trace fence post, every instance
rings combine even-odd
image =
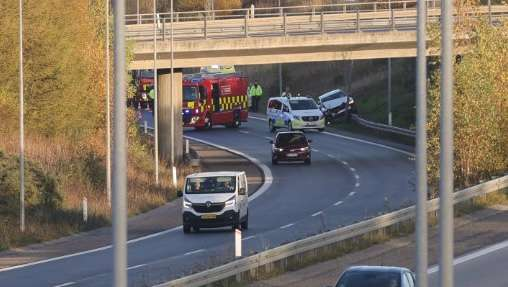
[[[241,230],[237,229],[235,229],[235,257],[237,258],[242,256],[242,239]]]
[[[187,138],[185,141],[185,154],[188,155],[189,153],[189,141]]]
[[[377,4],[375,1],[373,4],[373,9],[375,13],[377,10]]]
[[[173,166],[172,169],[172,182],[174,187],[176,188],[177,186],[177,171],[175,166]]]
[[[360,21],[359,10],[357,6],[356,13],[356,32],[360,32]]]
[[[286,21],[287,21],[286,17],[286,13],[284,13],[283,16],[283,33],[285,37],[287,34],[287,25]]]
[[[177,22],[179,22],[179,13],[178,12],[174,14],[176,15],[175,20]]]
[[[324,34],[325,30],[324,21],[324,15],[323,11],[321,11],[320,18],[320,22],[321,34]]]
[[[145,119],[144,124],[144,133],[147,134],[148,133],[148,129],[147,122]]]
[[[244,26],[245,37],[248,37],[248,20],[249,14],[248,11],[245,15]]]
[[[279,7],[279,13],[280,17],[283,17],[284,13],[282,6],[280,9]]]
[[[163,17],[162,20],[162,39],[164,42],[165,38],[165,17]]]
[[[207,17],[204,17],[204,38],[207,39]]]
[[[406,6],[407,2],[403,2],[403,9],[406,10]]]
[[[87,223],[88,215],[88,213],[87,208],[88,210],[87,202],[87,198],[85,197],[83,197],[82,204],[83,221],[85,223]]]
[[[390,14],[391,20],[391,29],[394,30],[395,30],[395,24],[394,11],[395,10],[391,9],[390,10],[391,16]]]

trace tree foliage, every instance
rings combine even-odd
[[[461,44],[462,55],[458,57],[454,67],[454,92],[453,97],[454,109],[453,113],[454,135],[454,171],[456,187],[462,187],[472,185],[483,179],[487,179],[491,176],[501,174],[508,169],[508,68],[508,23],[497,27],[492,27],[484,20],[469,22],[457,27],[456,34],[467,35],[468,40],[467,45]],[[429,93],[429,119],[428,124],[429,146],[429,173],[432,185],[436,187],[439,176],[439,140],[440,80],[439,71],[435,70],[431,76],[431,85]],[[433,33],[434,38],[440,35]]]

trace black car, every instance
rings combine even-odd
[[[400,267],[376,266],[357,266],[348,268],[342,275],[334,287],[411,287],[415,287],[415,278],[413,273],[409,269]]]
[[[278,164],[279,161],[302,161],[307,165],[311,164],[311,151],[309,143],[312,141],[306,138],[305,133],[298,131],[290,131],[288,132],[280,132],[276,134],[274,141],[271,141],[272,145],[272,164]]]

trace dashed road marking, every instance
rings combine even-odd
[[[142,264],[133,266],[127,268],[127,270],[131,270],[139,268],[144,266],[147,264]]]
[[[257,236],[252,235],[247,237],[246,237],[241,240],[247,240],[255,238]]]
[[[348,162],[344,161],[342,161],[340,162],[344,165],[348,165]]]
[[[354,196],[356,192],[351,192],[347,195],[350,196]]]
[[[320,212],[317,212],[313,214],[312,213],[312,217],[318,216],[318,215],[322,214],[322,211],[318,211]]]
[[[359,187],[360,185],[359,181],[358,183],[357,181],[355,184],[355,187]]]
[[[199,253],[205,251],[204,249],[201,249],[197,250],[185,253],[184,255],[189,255]]]
[[[75,282],[68,282],[66,283],[65,283],[58,285],[53,286],[55,287],[63,287],[73,285],[77,283]]]
[[[294,223],[291,223],[280,227],[280,229],[285,229],[290,227],[294,225]]]
[[[335,206],[341,205],[343,202],[343,201],[339,201],[333,204]]]
[[[325,154],[330,158],[335,159],[336,157],[334,155],[330,154]]]
[[[359,176],[360,175],[356,174],[354,175],[356,180],[359,180]]]
[[[350,169],[352,172],[356,172],[356,169],[352,167],[350,167]]]
[[[319,150],[314,148],[310,149],[314,152],[319,152]]]
[[[270,137],[263,137],[268,140],[272,140],[272,138]]]
[[[245,134],[249,134],[251,132],[247,131],[238,131],[241,133]]]

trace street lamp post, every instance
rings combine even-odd
[[[114,127],[113,140],[115,144],[113,151],[112,182],[113,228],[113,257],[114,263],[113,282],[113,286],[118,287],[123,287],[127,286],[127,224],[127,199],[126,195],[127,185],[127,153],[126,108],[126,83],[125,72],[126,66],[125,25],[125,1],[121,0],[115,0],[114,11],[115,26],[114,49],[114,83],[115,87],[114,94]]]
[[[154,146],[155,152],[154,150],[155,156],[155,173],[156,185],[159,185],[159,145],[158,138],[159,140],[158,133],[158,102],[157,97],[158,99],[157,71],[157,67],[156,63],[157,57],[157,22],[156,18],[157,0],[153,0],[153,17],[154,15],[153,21],[154,31],[153,48],[154,46],[153,53],[153,57],[154,65],[153,69],[154,75],[154,105],[153,109],[154,117]]]
[[[111,128],[110,95],[110,64],[109,29],[109,8],[110,0],[106,0],[106,41],[105,45],[106,49],[106,130],[107,158],[107,194],[108,204],[111,208]]]
[[[20,201],[20,229],[23,233],[25,230],[25,204],[24,200],[25,196],[24,175],[24,86],[23,63],[23,0],[19,0],[19,154],[20,152],[19,161]]]
[[[174,107],[174,35],[173,31],[174,9],[174,0],[171,0],[170,3],[171,16],[170,21],[170,46],[171,50],[170,55],[170,69],[171,77],[170,81],[171,89],[171,102],[170,100],[171,108],[171,147],[171,163],[172,169],[175,165],[175,126],[174,121],[175,117],[174,112],[175,114]]]

